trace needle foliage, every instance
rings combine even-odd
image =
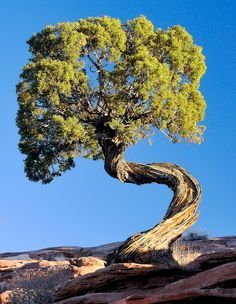
[[[141,139],[150,137],[156,129],[162,132],[173,142],[183,141],[201,143],[204,127],[198,124],[203,120],[206,106],[204,98],[199,90],[199,82],[206,69],[202,48],[194,44],[192,36],[182,26],[173,26],[166,30],[156,29],[150,21],[142,16],[122,24],[119,19],[107,17],[82,19],[77,22],[58,23],[55,27],[50,25],[31,37],[27,43],[32,56],[24,67],[17,88],[19,106],[17,121],[20,137],[19,147],[21,152],[26,155],[25,164],[25,171],[30,180],[48,183],[55,177],[74,166],[74,159],[79,156],[87,158],[99,159],[103,156],[97,133],[101,128],[113,130],[114,137],[126,146],[132,145]]]

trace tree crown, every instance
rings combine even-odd
[[[34,35],[28,42],[32,56],[23,69],[17,89],[19,108],[17,119],[20,136],[19,149],[27,156],[25,160],[25,170],[29,179],[46,183],[66,170],[74,166],[74,158],[78,156],[96,159],[102,158],[103,156],[98,134],[100,130],[112,130],[112,134],[125,146],[132,145],[142,138],[150,137],[155,128],[162,132],[173,142],[184,141],[201,143],[204,127],[197,124],[203,120],[206,106],[204,98],[199,90],[199,82],[206,69],[201,47],[195,45],[190,34],[180,26],[173,26],[165,31],[161,29],[155,30],[152,23],[142,16],[128,21],[123,26],[119,19],[107,17],[82,19],[77,22],[59,23],[55,26],[47,26],[41,32]]]

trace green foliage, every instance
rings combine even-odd
[[[205,233],[190,232],[185,236],[183,237],[184,241],[189,241],[202,240],[206,240],[208,239],[208,235]]]
[[[23,69],[17,89],[19,107],[17,122],[21,138],[19,145],[21,152],[26,154],[25,167],[27,176],[32,180],[46,183],[74,166],[74,158],[79,156],[96,159],[102,158],[101,139],[98,135],[101,130],[112,130],[114,136],[126,146],[134,144],[140,139],[150,137],[156,127],[173,142],[184,141],[201,143],[204,127],[197,124],[203,120],[206,106],[204,99],[199,90],[199,82],[206,69],[201,47],[195,45],[190,34],[180,26],[174,26],[165,30],[155,29],[150,21],[141,16],[122,25],[119,19],[107,17],[82,19],[77,22],[60,23],[55,26],[48,26],[39,33],[34,35],[28,42],[32,57]]]

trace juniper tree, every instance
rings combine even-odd
[[[25,156],[25,171],[28,178],[33,181],[50,182],[56,177],[75,166],[75,157],[103,159],[106,172],[111,176],[125,183],[144,184],[154,182],[167,185],[174,193],[172,201],[162,221],[152,229],[137,234],[129,238],[112,254],[108,257],[108,263],[130,261],[141,262],[173,262],[170,247],[173,241],[195,222],[197,215],[196,209],[201,195],[201,189],[197,181],[186,171],[177,165],[167,163],[141,164],[126,162],[124,156],[126,148],[135,144],[143,138],[150,138],[155,130],[162,132],[174,143],[184,141],[192,143],[201,143],[204,127],[198,123],[203,120],[206,104],[203,96],[199,90],[199,82],[206,69],[202,48],[195,44],[190,34],[182,26],[174,26],[164,30],[159,28],[155,30],[153,24],[142,16],[121,24],[119,19],[107,17],[82,19],[77,22],[58,23],[55,27],[50,25],[31,37],[28,42],[32,56],[24,67],[17,88],[19,107],[17,122],[20,136],[19,149]]]

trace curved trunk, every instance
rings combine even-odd
[[[143,164],[127,162],[122,158],[125,150],[124,146],[117,140],[107,139],[100,141],[102,146],[105,159],[105,169],[109,175],[124,182],[138,184],[138,185],[155,182],[159,184],[166,184],[174,193],[173,198],[163,219],[159,224],[148,230],[134,235],[128,238],[123,244],[107,257],[107,264],[125,262],[148,263],[165,263],[172,264],[177,262],[172,258],[171,245],[185,231],[196,221],[198,214],[196,211],[201,195],[201,189],[199,183],[184,169],[177,165],[166,163]]]

